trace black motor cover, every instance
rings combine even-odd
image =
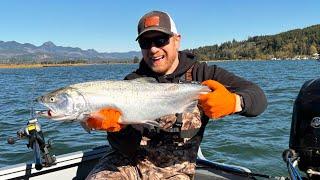
[[[293,109],[291,129],[290,136],[289,147],[297,153],[300,158],[298,165],[300,170],[305,171],[310,168],[313,169],[318,169],[320,166],[320,78],[308,81],[303,85],[295,101]]]

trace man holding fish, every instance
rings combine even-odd
[[[267,101],[263,91],[255,84],[231,73],[215,65],[209,66],[205,63],[198,62],[193,54],[179,51],[181,36],[178,32],[174,22],[168,13],[157,11],[153,11],[143,15],[138,24],[138,35],[137,40],[141,48],[143,58],[138,69],[125,77],[125,81],[111,81],[82,83],[69,86],[37,99],[50,109],[42,114],[44,116],[58,120],[79,120],[87,130],[102,130],[108,132],[108,139],[113,151],[100,160],[99,164],[92,170],[87,179],[194,179],[197,153],[204,133],[205,127],[210,119],[218,119],[228,115],[235,114],[251,117],[261,114],[267,106]]]

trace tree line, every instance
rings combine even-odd
[[[238,41],[234,40],[223,43],[220,45],[205,46],[193,49],[187,49],[187,51],[194,53],[201,60],[209,61],[210,60],[224,60],[247,59],[270,59],[274,58],[281,59],[292,59],[296,57],[305,57],[312,58],[316,53],[320,53],[320,24],[301,29],[297,29],[285,32],[275,35],[270,35],[249,37],[247,40],[242,41]]]

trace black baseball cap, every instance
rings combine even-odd
[[[168,13],[160,11],[153,11],[149,12],[140,18],[138,25],[138,35],[136,39],[137,40],[139,39],[141,35],[149,31],[159,31],[169,35],[179,34],[178,33],[174,22]]]

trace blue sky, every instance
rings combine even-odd
[[[151,10],[162,10],[167,12],[171,15],[175,22],[178,30],[182,37],[181,49],[192,48],[196,48],[200,46],[217,44],[234,39],[239,40],[245,40],[250,36],[275,34],[293,29],[306,27],[311,25],[320,24],[320,0],[215,0],[199,0],[193,1],[189,0],[163,0],[159,1],[141,0],[132,1],[118,0],[111,1],[103,0],[30,0],[26,1],[20,0],[9,0],[0,2],[0,40],[5,41],[16,41],[20,43],[31,43],[38,46],[47,41],[51,41],[60,46],[79,47],[83,49],[94,49],[100,52],[124,52],[134,50],[139,50],[139,46],[135,41],[136,36],[137,22],[142,15]]]

